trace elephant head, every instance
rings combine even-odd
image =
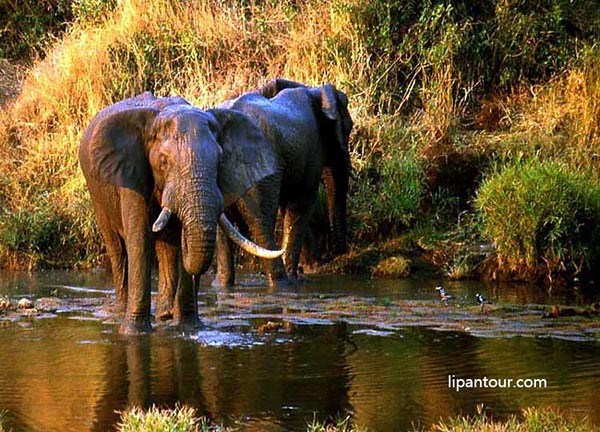
[[[325,155],[325,159],[322,177],[326,190],[328,214],[335,253],[344,253],[347,247],[346,242],[346,204],[349,180],[352,171],[349,150],[349,137],[353,126],[353,122],[348,110],[348,98],[343,92],[338,90],[330,83],[321,87],[309,89],[311,96],[320,113],[318,115]]]
[[[202,111],[179,97],[156,98],[150,92],[113,105],[99,114],[88,129],[90,136],[86,139],[92,175],[108,183],[135,191],[145,197],[150,204],[154,197],[162,209],[153,226],[153,231],[160,231],[168,225],[171,215],[175,215],[181,223],[181,240],[183,264],[186,271],[193,275],[204,273],[210,265],[214,251],[217,223],[221,224],[237,243],[252,253],[270,258],[281,255],[281,251],[267,251],[243,238],[226,219],[223,213],[224,207],[235,201],[250,187],[263,178],[272,174],[271,145],[256,126],[243,114],[229,110]]]

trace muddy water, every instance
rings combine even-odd
[[[109,430],[115,427],[119,411],[133,405],[173,406],[177,401],[196,407],[199,413],[227,425],[242,425],[244,430],[304,430],[307,421],[351,413],[357,423],[374,431],[410,430],[428,425],[442,417],[460,413],[475,413],[477,403],[484,403],[489,412],[500,419],[529,406],[553,406],[600,421],[600,326],[595,319],[543,320],[539,317],[544,304],[569,304],[579,308],[597,299],[584,289],[550,293],[521,286],[490,287],[472,283],[444,284],[456,297],[452,304],[442,306],[434,293],[438,280],[374,281],[341,277],[313,277],[297,291],[269,295],[259,279],[245,277],[240,288],[227,294],[206,288],[200,298],[205,329],[186,335],[162,327],[149,337],[127,338],[117,335],[115,325],[104,313],[103,305],[110,301],[109,281],[103,273],[51,273],[0,275],[0,295],[54,298],[56,306],[33,316],[0,316],[0,411],[6,411],[6,425],[14,430],[64,431]],[[458,392],[448,386],[448,375],[464,378],[546,378],[546,389],[464,389]],[[473,298],[475,292],[482,292],[496,303],[483,315]],[[267,321],[287,324],[268,330]]]

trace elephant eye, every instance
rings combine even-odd
[[[159,156],[159,164],[162,171],[165,171],[168,167],[168,159],[164,154]]]

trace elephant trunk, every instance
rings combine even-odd
[[[326,166],[324,167],[322,176],[326,190],[327,200],[327,208],[333,245],[334,253],[339,254],[347,252],[346,232],[347,228],[346,211],[349,175],[347,171],[338,167],[335,168]]]
[[[217,218],[222,209],[217,205],[218,201],[214,196],[217,192],[208,193],[205,189],[197,185],[190,187],[183,187],[181,196],[180,205],[177,212],[182,224],[181,242],[183,266],[188,273],[194,275],[199,275],[207,271],[211,264],[215,247],[217,223]]]

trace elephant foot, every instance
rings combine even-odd
[[[155,315],[156,321],[164,322],[172,319],[173,315],[173,311],[174,305],[172,300],[167,296],[161,296],[159,295],[156,301],[156,306]]]
[[[156,320],[161,322],[165,322],[171,320],[173,317],[173,315],[171,311],[169,310],[165,310],[167,311],[157,312],[156,315]]]
[[[114,304],[109,308],[109,311],[113,314],[118,316],[122,316],[125,314],[126,310],[126,303],[123,301],[116,300]]]
[[[284,290],[295,286],[294,282],[286,276],[280,276],[276,278],[268,278],[269,292],[273,293],[279,290]]]
[[[152,328],[149,316],[140,316],[128,317],[126,316],[123,320],[121,324],[119,329],[119,333],[127,335],[141,335],[148,334],[152,332]]]
[[[171,322],[171,326],[181,330],[182,331],[186,331],[188,332],[195,331],[204,327],[197,314],[187,314],[179,316],[174,316]]]
[[[225,277],[224,278],[217,276],[216,276],[210,285],[214,288],[230,288],[234,286],[234,279]]]
[[[165,322],[173,318],[172,307],[173,306],[168,306],[162,305],[162,307],[159,303],[156,310],[155,315],[157,321]]]

